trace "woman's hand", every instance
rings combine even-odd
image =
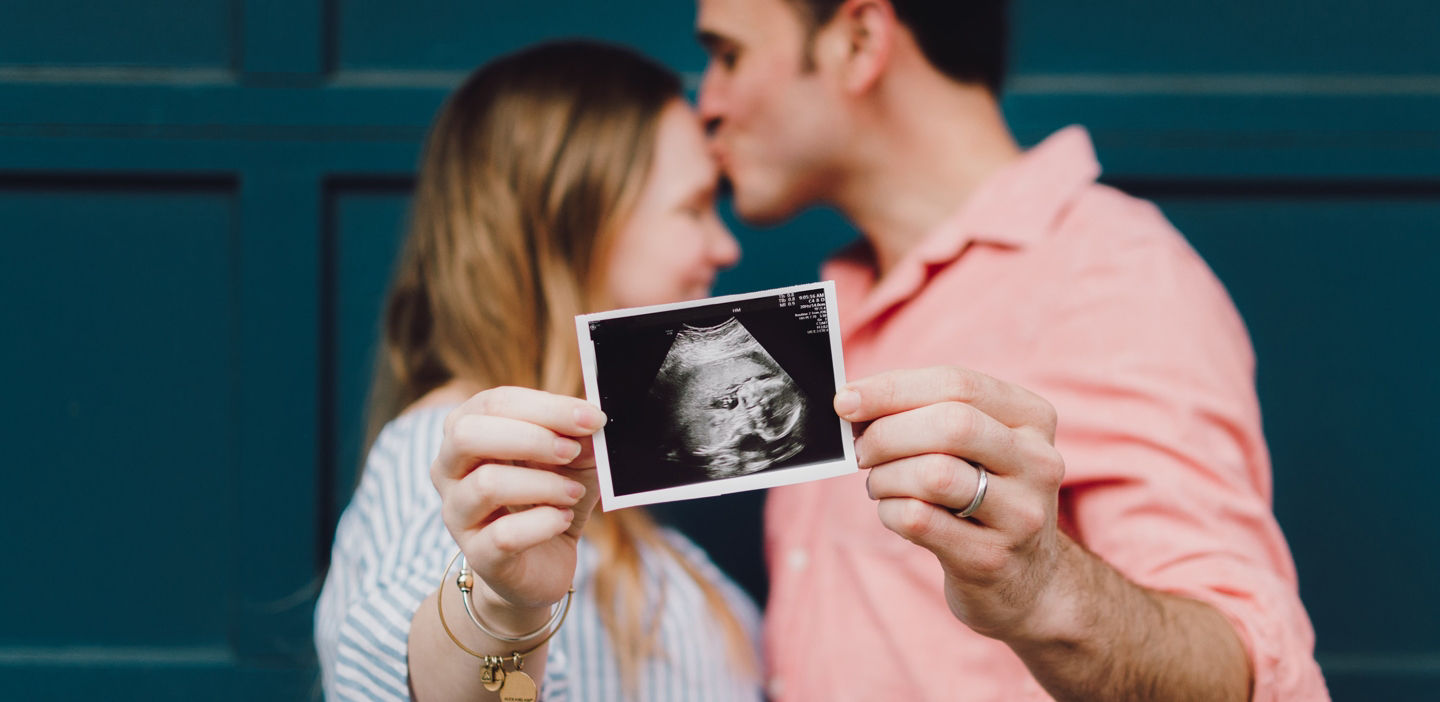
[[[593,405],[578,399],[525,388],[501,387],[479,392],[453,411],[446,419],[443,443],[431,469],[432,482],[442,498],[442,519],[477,575],[474,603],[495,618],[497,626],[535,621],[540,612],[563,597],[572,582],[576,566],[576,545],[599,495],[590,436],[606,423],[605,415]]]

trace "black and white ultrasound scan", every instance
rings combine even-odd
[[[607,413],[608,423],[594,438],[603,510],[710,496],[826,478],[857,471],[851,427],[832,410],[835,391],[845,382],[833,284],[825,282],[738,295],[577,316],[576,320],[588,399]]]

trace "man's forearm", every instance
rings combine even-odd
[[[1135,585],[1058,530],[1058,498],[1065,476],[1064,461],[1054,446],[1058,418],[1054,405],[1024,388],[961,367],[897,370],[851,382],[834,399],[837,414],[864,429],[854,445],[858,464],[869,473],[865,487],[884,526],[935,554],[945,574],[945,599],[955,617],[977,632],[1008,643],[1043,686],[1058,700],[1247,700],[1251,686],[1249,663],[1237,634],[1219,611],[1198,602],[1153,592]]]
[[[1252,687],[1250,666],[1239,637],[1222,614],[1206,603],[1141,588],[1068,538],[1063,537],[1061,564],[1048,595],[1047,618],[1025,639],[1008,641],[1036,678],[1056,700],[1103,700],[1248,701]]]

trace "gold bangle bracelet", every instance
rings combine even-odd
[[[531,640],[553,628],[558,628],[569,599],[574,591],[572,587],[564,596],[565,602],[557,602],[552,607],[551,615],[547,622],[531,632],[514,636],[495,631],[485,624],[476,613],[472,599],[474,580],[473,572],[469,569],[466,558],[462,555],[460,559],[460,572],[455,582],[462,595],[461,600],[468,617],[477,628],[490,637],[499,641],[516,644]]]
[[[443,606],[443,591],[450,571],[462,554],[459,549],[447,564],[440,578],[440,586],[436,593],[437,611],[442,628],[450,639],[462,650],[472,656],[487,661],[496,657],[473,650],[460,641],[448,625],[445,618]],[[518,658],[531,654],[549,641],[559,629],[567,615],[573,595],[574,589],[573,584],[567,591],[563,607],[553,628],[539,641],[535,645],[524,651],[512,651],[511,656]]]

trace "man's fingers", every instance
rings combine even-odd
[[[932,503],[907,497],[891,497],[878,500],[877,511],[882,524],[900,536],[939,555],[961,549],[966,541],[975,539],[984,528],[972,523],[958,519],[949,511]]]
[[[910,498],[897,497],[879,500],[877,511],[882,524],[900,536],[932,552],[946,570],[972,582],[991,583],[1002,580],[1006,569],[1013,561],[1012,549],[1005,541],[1001,532],[956,517],[947,510],[930,503]]]
[[[955,513],[967,509],[978,493],[981,468],[950,456],[930,454],[899,460],[872,468],[867,477],[867,490],[871,498],[881,501],[894,498],[907,498],[932,504],[955,517]],[[1026,540],[1047,525],[1049,517],[1045,499],[1037,497],[1036,488],[1023,481],[990,473],[986,479],[986,491],[977,510],[967,517],[973,521],[1001,532],[996,538],[1005,543],[1018,543]]]
[[[1013,473],[1021,456],[1017,455],[1016,444],[1022,437],[1013,430],[971,405],[948,401],[903,411],[874,420],[865,429],[856,445],[857,461],[863,469],[903,458],[933,453],[949,454],[991,467],[992,472]]]
[[[541,504],[567,508],[575,505],[586,492],[585,486],[577,481],[545,470],[502,464],[487,464],[479,467],[448,487],[443,496],[444,520],[460,529],[472,528],[501,508]]]
[[[931,503],[952,512],[964,509],[971,503],[978,491],[979,483],[979,468],[965,461],[943,454],[927,454],[898,460],[872,468],[867,475],[867,491],[871,499],[880,500],[899,497],[908,497]],[[1002,500],[999,494],[1007,491],[1004,487],[997,490],[999,479],[992,475],[987,478],[987,492],[980,509],[970,516],[977,521],[985,523],[991,506]]]
[[[577,437],[589,436],[605,425],[606,418],[603,412],[588,402],[575,398],[532,389],[506,386],[488,389],[473,396],[450,413],[445,424],[448,433],[462,417],[478,415],[504,417],[537,425],[566,436]]]
[[[848,383],[836,395],[833,406],[841,417],[852,422],[862,422],[940,402],[957,402],[970,405],[1010,427],[1027,426],[1037,428],[1053,442],[1055,426],[1055,410],[1046,400],[1023,388],[972,370],[950,366],[888,371]]]

